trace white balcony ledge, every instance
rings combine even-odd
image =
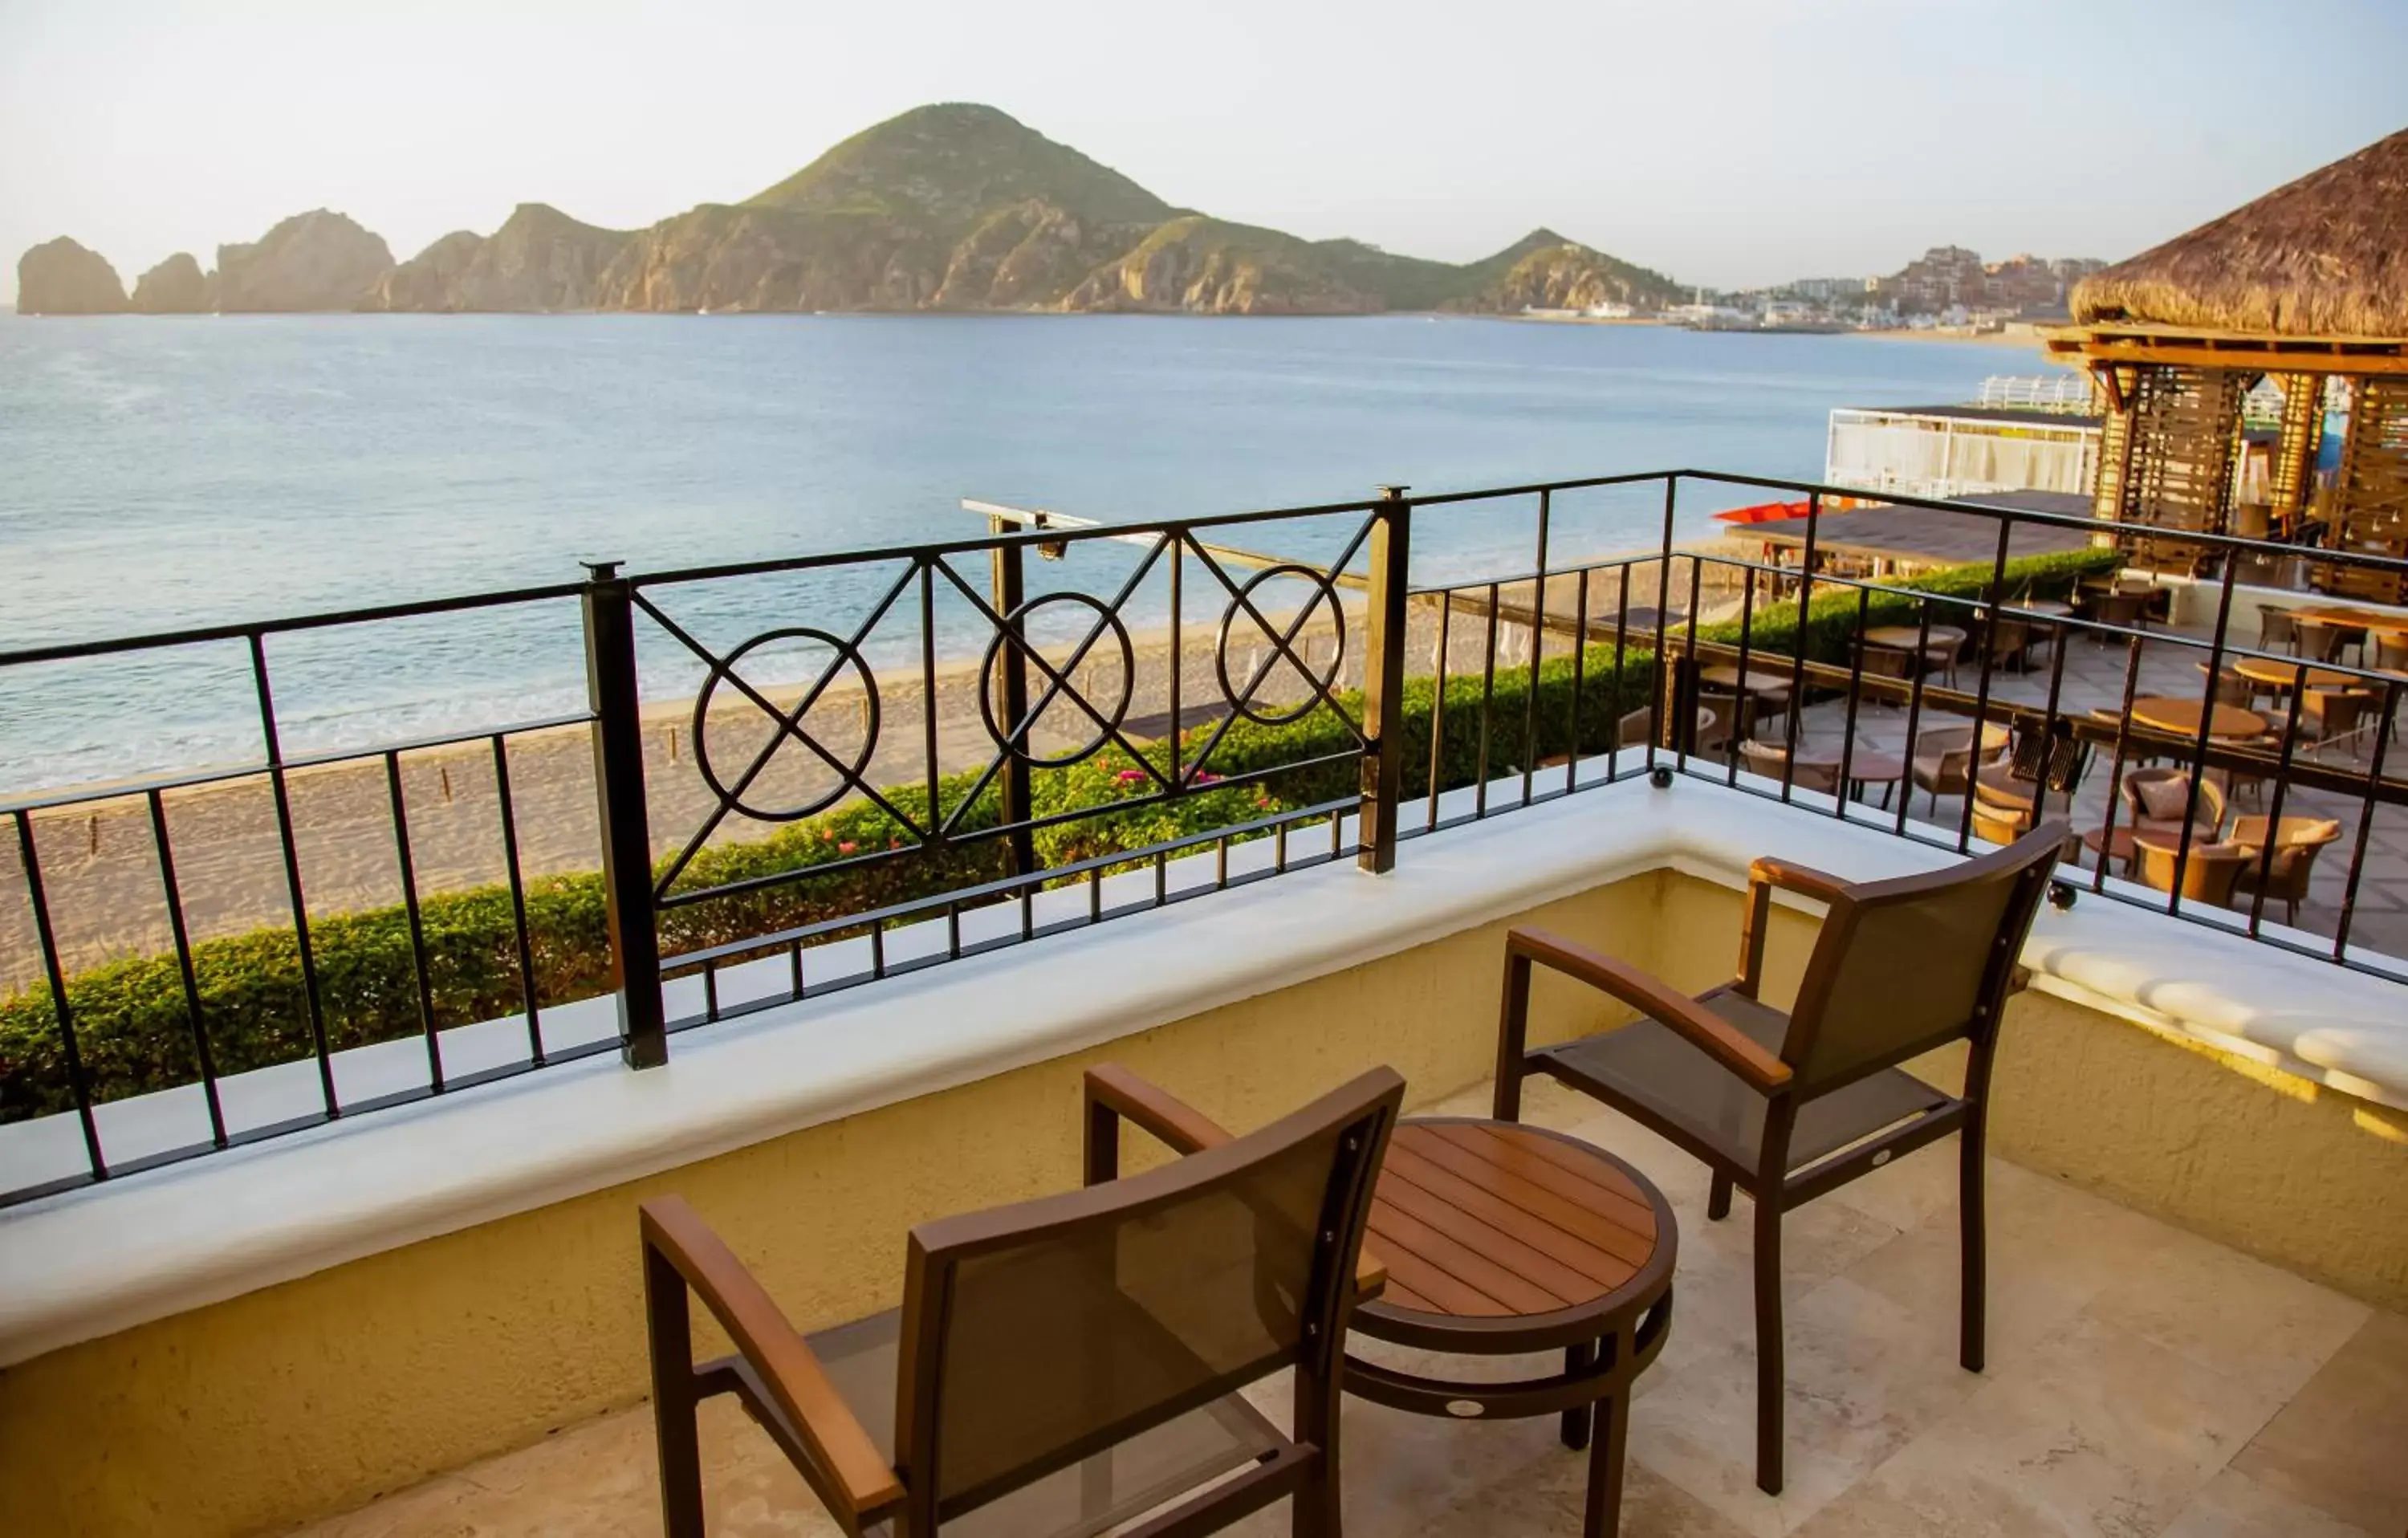
[[[0,1215],[0,1366],[427,1238],[564,1200],[786,1133],[1111,1042],[1209,1009],[1350,968],[1636,874],[1666,868],[1737,886],[1754,856],[1775,854],[1857,880],[1930,868],[1951,857],[1939,850],[1687,778],[1660,792],[1639,778],[1410,841],[1393,875],[1374,880],[1341,861],[677,1036],[666,1069],[632,1073],[607,1056],[32,1202]],[[2070,912],[2044,910],[2026,955],[2040,990],[2243,1055],[2371,1101],[2408,1108],[2408,998],[2398,985],[2109,901],[2086,898]],[[1210,884],[1211,855],[1170,867],[1172,890]],[[1038,920],[1085,912],[1083,891],[1040,898]],[[1151,895],[1151,872],[1107,886],[1111,902]],[[1231,851],[1232,872],[1268,862],[1268,841]],[[723,975],[722,999],[745,997],[741,970]],[[1518,776],[1492,789],[1492,807],[1520,791]],[[889,957],[908,958],[915,940],[890,936]],[[967,914],[965,941],[981,939],[981,914]],[[984,921],[1017,926],[1009,908]],[[941,944],[940,925],[915,942]]]

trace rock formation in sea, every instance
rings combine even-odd
[[[135,312],[148,314],[202,314],[213,309],[208,281],[194,256],[179,251],[142,274],[136,281],[130,307]]]
[[[223,313],[347,311],[356,308],[394,264],[385,241],[343,214],[319,209],[281,220],[255,243],[220,246],[215,279],[216,308]]]
[[[913,109],[839,143],[792,177],[738,204],[705,204],[629,233],[585,224],[542,204],[523,204],[492,237],[454,231],[396,266],[382,240],[343,216],[321,210],[284,221],[255,245],[222,247],[209,292],[220,310],[560,311],[1123,310],[1237,314],[1346,314],[1400,309],[1504,312],[1620,301],[1647,309],[1686,297],[1670,280],[1541,229],[1483,261],[1456,265],[1393,254],[1354,239],[1308,240],[1173,207],[1128,178],[986,106],[947,103]]]
[[[102,255],[63,236],[27,250],[18,262],[18,310],[20,314],[75,315],[120,313],[127,309],[126,294],[117,271]]]
[[[384,274],[359,305],[362,309],[429,311],[555,311],[595,309],[603,273],[630,240],[630,234],[582,223],[544,204],[522,204],[490,238],[464,230],[443,236],[415,257]]]

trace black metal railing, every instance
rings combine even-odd
[[[2389,977],[2408,941],[2360,905],[2365,881],[2388,879],[2375,821],[2408,801],[2408,782],[2387,768],[2406,670],[2292,653],[2241,638],[2236,600],[2292,602],[2240,582],[2244,559],[2398,572],[2408,563],[2198,533],[2217,575],[2091,592],[2081,552],[2141,531],[2076,515],[1894,496],[1882,505],[1985,519],[1986,558],[1912,580],[1884,570],[1832,525],[1848,491],[1767,478],[1678,470],[1332,504],[1107,527],[1008,528],[955,541],[637,574],[599,562],[577,583],[0,654],[0,670],[239,646],[263,747],[255,761],[0,801],[13,826],[27,956],[0,975],[0,1101],[11,1121],[73,1128],[76,1157],[0,1171],[13,1201],[615,1049],[636,1069],[664,1063],[678,1031],[1348,856],[1381,873],[1412,838],[1635,776],[1699,780],[1958,852],[2070,807],[2087,890]],[[371,745],[288,754],[269,653],[294,634],[575,602],[588,710]],[[149,828],[168,941],[137,977],[61,931],[63,819],[111,806]],[[194,871],[170,826],[180,798],[227,784],[265,788],[277,912],[218,911],[206,937],[193,924]],[[380,791],[400,897],[376,922],[310,905],[311,828],[294,800],[304,770]],[[474,752],[490,769],[500,877],[472,901],[423,891],[408,775]],[[511,752],[571,730],[592,737],[590,826],[529,873]],[[1469,580],[1413,582],[1415,539],[1511,516],[1533,519],[1532,559]],[[1681,545],[1681,507],[1737,487],[1804,498],[1792,560],[1740,526],[1717,545]],[[1639,553],[1563,560],[1567,510],[1604,498],[1648,533]],[[2258,796],[2266,837],[2246,850],[2225,828],[2225,801]],[[2213,607],[2206,623],[2151,622],[2156,594]],[[2302,807],[2346,860],[2284,841]],[[1030,551],[1069,563],[1063,583],[1031,594]],[[700,678],[675,718],[646,712],[646,697]],[[2054,560],[2016,553],[2036,531],[2065,550]],[[749,606],[722,597],[748,582],[776,590]],[[2129,826],[2142,783],[2153,790],[2146,833]],[[1283,549],[1251,557],[1228,543],[1248,537]]]

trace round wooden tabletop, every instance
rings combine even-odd
[[[2288,690],[2304,673],[2306,684],[2311,688],[2357,687],[2364,681],[2347,673],[2264,658],[2240,658],[2231,664],[2231,670],[2244,678],[2276,691]]]
[[[1474,1119],[1430,1118],[1403,1121],[1394,1130],[1375,1194],[1367,1241],[1388,1269],[1383,1295],[1354,1310],[1353,1328],[1376,1337],[1451,1350],[1512,1352],[1533,1349],[1533,1336],[1595,1339],[1604,1315],[1646,1305],[1670,1284],[1675,1229],[1670,1208],[1654,1186],[1622,1160],[1570,1137],[1526,1125]]]
[[[1785,694],[1792,686],[1793,675],[1791,669],[1751,666],[1746,674],[1745,687],[1748,693],[1761,695]],[[1719,665],[1702,668],[1698,675],[1699,681],[1706,684],[1728,690],[1738,690],[1742,685],[1742,676],[1736,665]]]
[[[2142,697],[2131,701],[2130,719],[2143,726],[2176,734],[2194,735],[2200,730],[2202,715],[2202,700],[2165,697]],[[2257,712],[2235,706],[2216,702],[2207,729],[2211,738],[2244,738],[2261,735],[2268,729],[2266,719]]]
[[[1863,639],[1868,644],[1891,650],[1914,651],[1922,634],[1916,627],[1906,625],[1875,626],[1864,632]],[[1962,643],[1969,639],[1968,632],[1956,626],[1935,625],[1929,627],[1928,640],[1924,644],[1938,646]]]
[[[2063,601],[2047,599],[2028,599],[2014,603],[2013,607],[2022,610],[2031,614],[2045,617],[2069,617],[2074,613],[2073,605]]]

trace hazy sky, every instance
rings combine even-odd
[[[1930,244],[2120,258],[2408,123],[2408,1],[1873,0],[1526,0],[1506,5],[1229,0],[1211,5],[687,0],[681,4],[297,0],[0,0],[0,295],[13,295],[15,255],[63,232],[102,251],[127,280],[177,249],[201,257],[314,206],[351,213],[407,256],[454,227],[490,231],[523,199],[617,227],[758,192],[858,128],[925,101],[984,100],[1129,175],[1171,202],[1314,237],[1350,234],[1400,252],[1460,260],[1490,252],[1540,223],[1685,280],[1726,286],[1892,269]]]

